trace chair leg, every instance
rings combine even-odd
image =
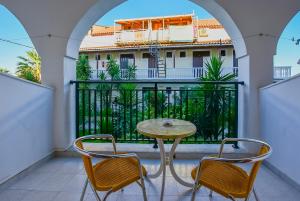
[[[97,201],[101,201],[101,199],[96,191],[92,185],[90,184],[92,190],[95,196]]]
[[[213,191],[211,190],[210,189],[209,197],[212,197],[213,195]]]
[[[200,185],[198,188],[198,184],[199,183],[195,184],[194,188],[193,188],[191,201],[194,201],[195,199],[196,192],[202,187]]]
[[[234,197],[233,196],[229,196],[229,197],[232,201],[236,201]]]
[[[253,188],[253,193],[256,201],[259,201],[259,199],[254,187]]]
[[[143,177],[141,180],[141,189],[142,187],[144,201],[147,201],[147,197],[145,185]]]
[[[88,183],[88,179],[86,178],[83,189],[82,188],[81,198],[80,196],[80,201],[83,201],[85,194]]]
[[[107,201],[106,200],[108,197],[112,192],[113,191],[108,191],[105,196],[104,195],[103,201]]]

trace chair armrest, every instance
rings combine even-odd
[[[110,134],[98,134],[94,135],[90,135],[81,137],[75,140],[74,145],[74,146],[78,151],[78,147],[76,146],[76,142],[85,140],[102,139],[110,139],[113,146],[113,153],[116,154],[117,152],[116,145],[114,137]]]
[[[226,142],[251,142],[265,145],[269,147],[271,146],[266,143],[259,140],[252,139],[246,138],[226,138],[224,139],[223,139],[219,150],[219,154],[218,157],[221,158],[223,153],[223,149]]]

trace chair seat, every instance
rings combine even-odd
[[[95,177],[96,186],[96,190],[101,191],[109,191],[107,190],[117,191],[131,183],[132,183],[140,179],[137,159],[133,158],[109,158],[111,159],[106,159],[100,162],[93,166],[93,169]],[[142,165],[142,169],[144,176],[146,175],[146,171],[144,167]]]
[[[248,188],[247,184],[248,184],[249,177],[246,171],[239,167],[235,165],[228,163],[217,161],[204,161],[201,166],[200,175],[199,185],[200,184],[228,198],[230,195],[237,198],[243,198],[247,197],[248,193]],[[197,167],[192,170],[191,175],[194,181],[196,177]]]

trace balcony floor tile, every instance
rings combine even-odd
[[[26,174],[25,176],[14,181],[11,185],[0,191],[0,200],[7,201],[69,201],[79,200],[81,190],[85,180],[85,174],[82,162],[80,158],[72,157],[57,157],[46,162]],[[300,197],[300,192],[285,182],[267,168],[263,166],[259,173],[255,184],[260,200],[267,201],[297,201]],[[168,169],[167,174],[164,201],[188,201],[191,197],[191,189],[183,186],[176,182]],[[141,188],[136,183],[127,187],[123,190],[113,194],[109,197],[108,201],[143,201]],[[193,167],[198,164],[198,160],[175,160],[175,169],[180,176],[187,181],[191,181],[190,173]],[[146,179],[145,183],[146,185],[148,201],[158,201],[160,196],[161,181],[161,177],[154,179]],[[196,201],[223,201],[227,200],[214,192],[213,198],[209,198],[209,189],[201,188],[196,197]],[[159,160],[154,160],[146,159],[141,161],[149,172],[153,172],[159,168]],[[89,186],[84,201],[96,201]],[[254,196],[252,195],[250,200],[255,201]]]

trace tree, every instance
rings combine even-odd
[[[202,127],[204,130],[203,134],[205,138],[213,139],[217,141],[221,133],[222,129],[222,121],[221,117],[225,115],[225,109],[228,108],[232,113],[234,105],[228,103],[226,96],[225,98],[225,93],[226,89],[230,88],[231,86],[219,84],[205,83],[199,87],[200,91],[199,92],[198,97],[205,97],[202,101],[203,109],[204,109],[203,114],[203,119],[199,121],[201,121]],[[205,72],[204,76],[199,80],[204,81],[211,81],[226,82],[235,80],[235,74],[231,73],[224,74],[222,71],[222,67],[223,61],[219,56],[213,55],[209,59],[205,64]]]
[[[88,56],[84,54],[80,54],[78,60],[76,64],[76,74],[77,80],[89,80],[91,76],[91,68],[89,64]]]
[[[9,73],[9,70],[8,69],[4,67],[0,67],[0,73]]]
[[[107,69],[108,73],[110,76],[111,80],[120,80],[121,76],[120,73],[121,75],[120,67],[116,60],[112,58],[113,59],[109,59],[107,65]]]
[[[20,56],[17,58],[20,60],[17,64],[17,68],[16,75],[21,78],[29,80],[34,82],[41,83],[41,59],[35,50],[31,50],[26,52],[26,57]]]

